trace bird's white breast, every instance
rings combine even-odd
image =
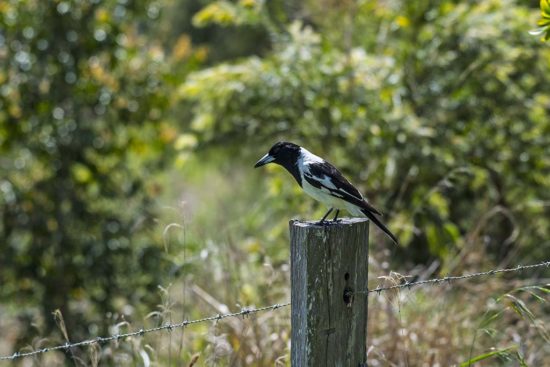
[[[308,181],[304,179],[303,182],[303,190],[309,195],[315,199],[321,202],[329,207],[341,209],[345,209],[345,201],[334,196],[324,189],[320,189],[311,185]]]

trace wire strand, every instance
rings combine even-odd
[[[0,356],[0,361],[5,360],[13,360],[26,357],[30,357],[49,352],[62,350],[65,351],[72,349],[70,348],[88,346],[94,344],[103,344],[108,342],[122,340],[131,337],[140,337],[146,334],[167,330],[171,331],[180,328],[184,328],[190,325],[212,321],[217,321],[232,317],[244,317],[265,311],[270,311],[285,307],[290,306],[290,302],[278,304],[257,308],[244,308],[238,312],[214,315],[200,319],[192,320],[185,320],[179,323],[171,323],[156,327],[146,329],[142,329],[132,332],[111,335],[107,337],[99,337],[78,342],[59,345],[52,347],[48,347],[29,352],[17,352],[10,356]]]
[[[453,281],[461,280],[485,276],[492,276],[501,273],[515,272],[541,267],[550,267],[550,261],[544,261],[539,263],[527,265],[521,265],[511,268],[496,269],[488,271],[468,274],[457,276],[448,276],[441,278],[430,279],[426,280],[402,283],[397,285],[380,287],[380,285],[373,289],[367,289],[363,291],[358,291],[352,293],[356,294],[375,293],[380,293],[384,291],[406,288],[410,289],[415,286],[424,285],[431,285],[443,283],[449,283]]]
[[[97,344],[103,344],[112,341],[117,341],[132,337],[140,337],[146,334],[162,331],[184,328],[191,325],[205,322],[218,321],[232,317],[245,317],[250,315],[267,311],[271,311],[290,306],[290,302],[256,308],[244,308],[238,312],[214,315],[200,319],[192,320],[185,320],[179,323],[171,323],[156,327],[144,329],[128,333],[116,334],[105,337],[99,337],[78,342],[72,343],[67,343],[60,345],[38,349],[30,352],[17,352],[8,356],[0,356],[0,361],[11,360],[11,361],[22,358],[35,356],[54,351],[66,351],[76,347],[82,347]],[[352,292],[355,294],[366,294],[375,293],[380,294],[381,292],[405,288],[410,289],[415,286],[426,285],[438,285],[442,283],[449,283],[452,281],[462,280],[485,276],[493,276],[497,274],[504,273],[515,272],[542,267],[550,267],[550,261],[544,261],[539,263],[528,265],[521,265],[511,268],[494,269],[489,271],[467,274],[459,276],[445,276],[447,277],[411,282],[407,282],[396,285],[383,287],[379,285],[375,288],[362,291]]]

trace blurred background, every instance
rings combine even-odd
[[[212,315],[254,306],[286,302],[290,297],[288,221],[293,218],[320,219],[325,209],[303,194],[290,175],[278,166],[254,171],[253,165],[278,139],[295,142],[335,163],[385,215],[386,222],[402,242],[397,248],[378,230],[371,231],[368,287],[399,281],[401,273],[420,279],[547,261],[550,249],[550,45],[530,33],[541,17],[538,1],[378,0],[219,0],[92,0],[3,0],[0,5],[0,346],[1,355]],[[368,346],[370,366],[449,366],[479,359],[478,366],[550,366],[548,268],[471,282],[369,296]],[[89,365],[94,366],[188,366],[195,356],[197,366],[289,366],[290,320],[288,308],[239,320],[222,321],[73,351],[73,355],[55,352],[13,363],[19,366]]]

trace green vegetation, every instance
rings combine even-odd
[[[547,260],[550,247],[550,47],[528,31],[541,19],[536,33],[548,39],[548,0],[528,5],[519,1],[339,1],[181,0],[27,1],[6,0],[0,7],[0,354],[78,340],[237,310],[242,306],[272,304],[289,300],[288,219],[321,217],[323,209],[301,193],[287,173],[277,167],[255,172],[251,165],[277,140],[292,140],[335,162],[385,215],[385,219],[401,240],[398,249],[373,230],[369,286],[399,280],[400,275],[378,279],[392,270],[425,278]],[[369,365],[550,365],[548,290],[541,279],[550,275],[548,271],[490,278],[483,281],[371,297],[369,313]],[[187,365],[198,352],[198,365],[288,365],[290,322],[287,308],[241,320],[197,325],[187,329],[74,352],[74,357],[54,352],[33,361],[38,365],[142,365],[149,359],[158,365]]]
[[[537,24],[538,24],[539,28],[532,30],[530,33],[534,35],[543,35],[542,40],[547,41],[550,37],[550,1],[546,0],[540,0],[541,16],[542,19],[539,20]]]

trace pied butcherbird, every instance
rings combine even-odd
[[[398,243],[397,239],[391,232],[376,216],[382,214],[364,199],[360,192],[344,177],[338,169],[328,162],[304,148],[289,142],[278,142],[255,164],[256,168],[272,162],[281,165],[291,174],[306,193],[315,199],[326,205],[329,209],[319,223],[326,224],[325,220],[332,211],[336,210],[333,221],[337,221],[340,210],[346,209],[352,216],[367,217],[396,243]]]

